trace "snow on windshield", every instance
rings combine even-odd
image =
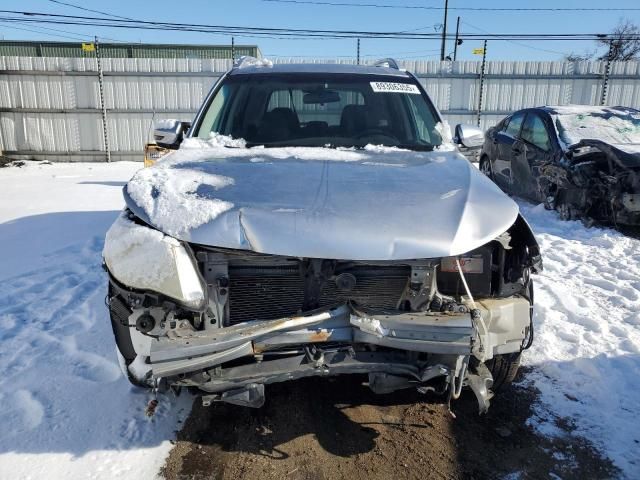
[[[561,140],[567,145],[573,145],[584,139],[593,139],[612,144],[640,144],[640,114],[632,111],[618,110],[599,108],[574,110],[564,108],[556,117],[556,126]]]

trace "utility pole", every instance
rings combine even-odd
[[[457,18],[455,39],[453,61],[456,61],[457,55],[457,50],[459,39],[460,16],[457,17]]]
[[[481,123],[481,117],[483,97],[483,92],[485,72],[486,64],[487,44],[487,40],[484,40],[483,49],[483,55],[481,67],[480,79],[479,96],[477,116],[477,126],[480,127]]]
[[[357,41],[357,65],[360,65],[360,38],[358,38]]]
[[[231,40],[231,56],[232,64],[234,63],[235,59],[235,45],[234,38],[232,35]]]
[[[448,5],[448,0],[445,0],[444,19],[443,27],[442,32],[441,59],[440,57],[441,61],[444,61],[445,57],[445,51],[446,37],[447,27]]]
[[[103,138],[107,162],[111,162],[111,155],[109,143],[107,116],[104,91],[104,81],[98,37],[94,37],[95,52],[98,74],[99,92],[99,96],[103,129]]]
[[[609,78],[611,70],[611,64],[613,56],[613,39],[609,39],[609,47],[602,84],[601,91],[600,105],[603,106],[606,104],[607,99]]]

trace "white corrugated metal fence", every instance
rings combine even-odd
[[[101,161],[106,160],[96,60],[89,58],[0,57],[0,148],[8,157],[70,161]],[[141,160],[144,143],[150,140],[152,118],[191,120],[215,80],[231,66],[229,60],[132,58],[103,58],[102,63],[108,139],[112,160]],[[480,122],[485,129],[513,110],[539,105],[600,104],[607,65],[603,62],[526,62],[488,61],[485,70]],[[417,60],[400,62],[401,66],[415,73],[450,124],[477,122],[481,62],[469,61],[447,62]],[[640,62],[613,62],[607,79],[606,104],[640,108]],[[278,59],[278,63],[307,61],[318,62],[312,59]]]

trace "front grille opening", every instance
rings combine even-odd
[[[242,267],[229,267],[229,298],[230,324],[254,320],[270,320],[300,314],[304,299],[304,280],[297,266],[289,267]]]
[[[299,264],[271,266],[242,265],[229,265],[229,325],[254,320],[269,320],[301,314],[305,303],[305,283],[314,279],[306,279]],[[335,270],[335,275],[342,273],[351,273],[356,279],[356,284],[348,291],[341,290],[333,279],[328,279],[322,286],[317,304],[312,308],[324,308],[344,303],[349,301],[364,308],[375,310],[396,309],[409,280],[410,266],[361,266],[350,264],[344,267],[338,264]]]
[[[407,285],[410,273],[410,268],[386,267],[355,267],[347,271],[356,277],[356,286],[351,291],[341,291],[333,280],[327,281],[323,286],[319,304],[322,307],[349,301],[357,305],[373,310],[393,309],[397,308],[402,294]]]

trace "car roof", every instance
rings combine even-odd
[[[228,74],[233,76],[238,75],[269,74],[273,74],[319,73],[342,74],[387,76],[397,78],[413,78],[410,74],[404,70],[379,66],[344,64],[310,63],[293,63],[289,64],[275,64],[268,66],[258,65],[232,69]]]

